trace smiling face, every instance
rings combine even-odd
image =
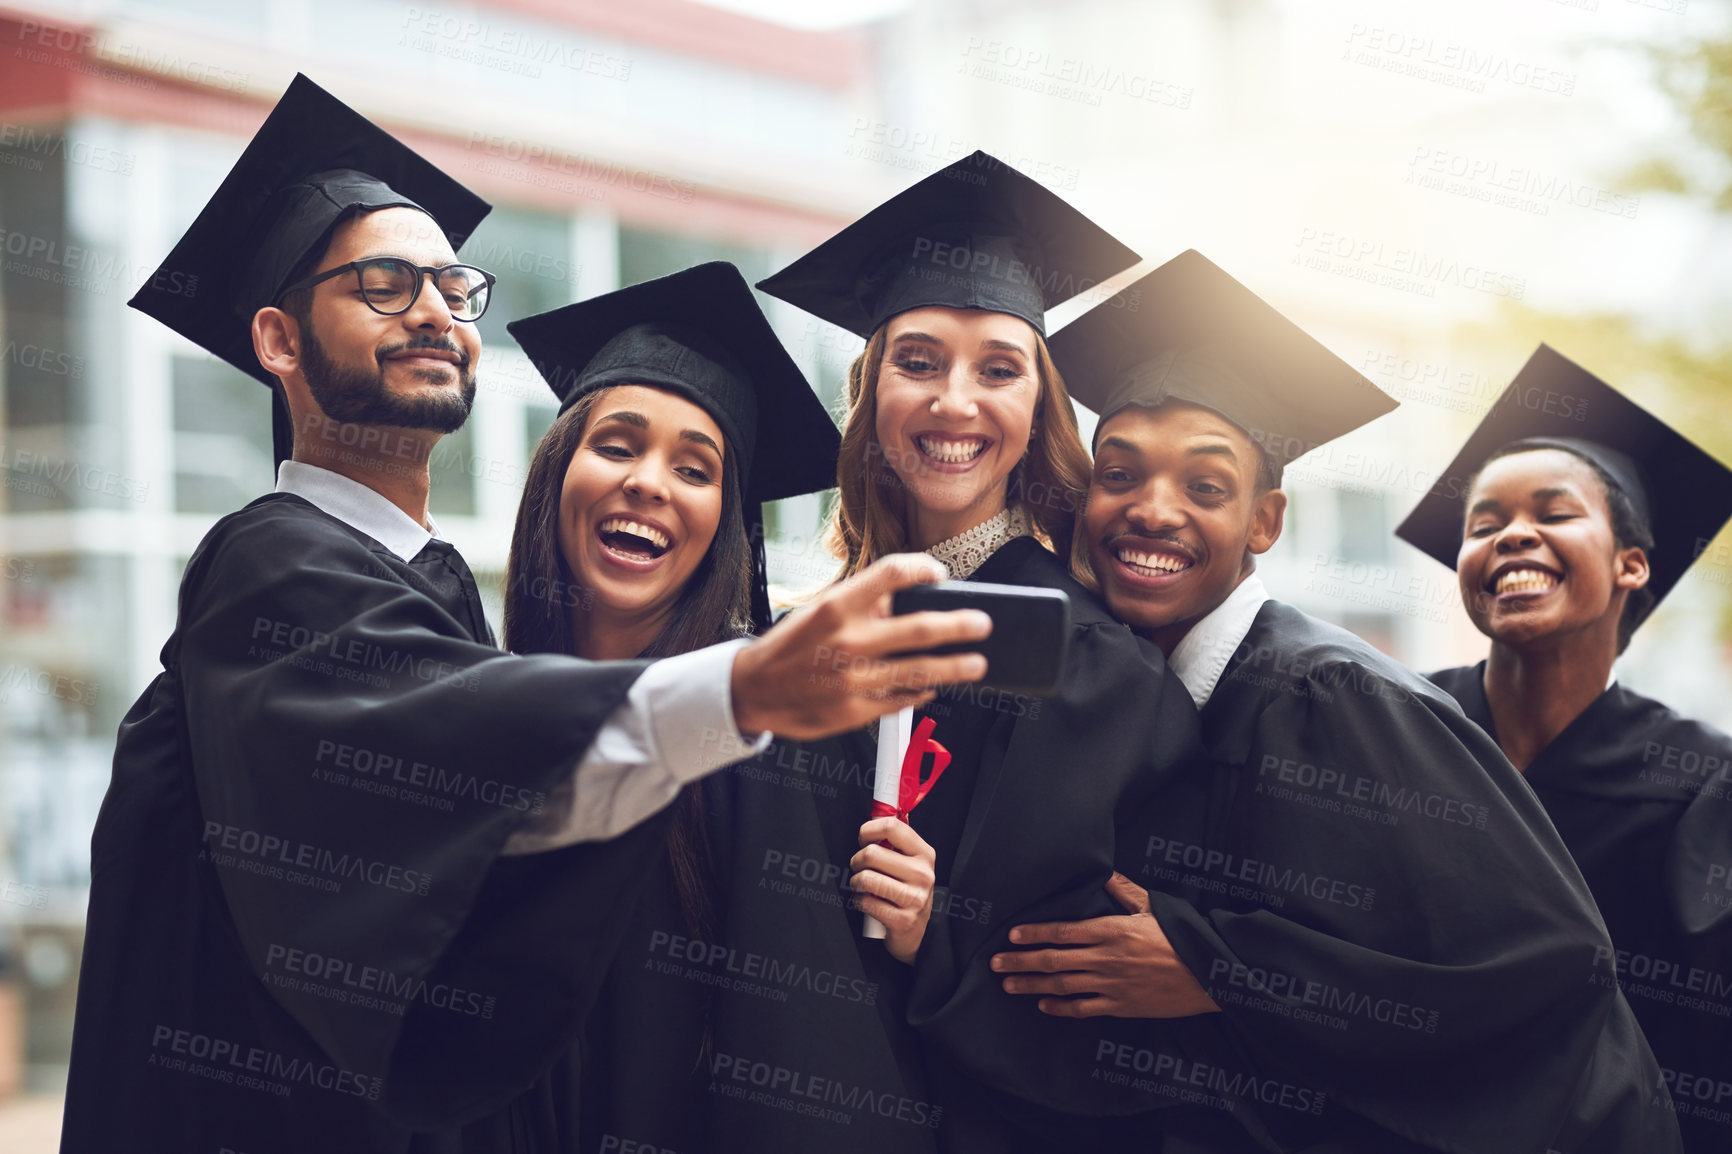
[[[475,324],[455,320],[441,295],[425,282],[410,309],[391,317],[378,314],[365,303],[357,277],[346,273],[312,287],[310,305],[298,315],[304,332],[301,366],[310,392],[326,416],[336,421],[451,432],[461,427],[470,410],[475,392],[474,364],[482,348]],[[410,208],[391,208],[360,214],[338,225],[317,272],[371,257],[392,256],[435,268],[455,262],[455,255],[438,225],[427,214]]]
[[[1240,429],[1209,409],[1172,401],[1157,408],[1131,406],[1111,415],[1098,429],[1095,464],[1082,526],[1090,562],[1113,614],[1169,652],[1193,625],[1221,603],[1251,568],[1248,555],[1265,552],[1280,535],[1286,498],[1279,490],[1256,491],[1261,452]]]
[[[875,436],[886,462],[910,493],[910,535],[915,546],[925,548],[969,529],[1004,509],[1007,479],[1027,450],[1040,392],[1033,327],[1019,318],[990,311],[927,307],[904,312],[887,323],[885,349],[876,385]]]
[[[1481,470],[1468,496],[1463,540],[1456,564],[1464,606],[1477,628],[1496,642],[1515,646],[1568,634],[1603,633],[1615,647],[1618,620],[1628,595],[1648,581],[1647,559],[1641,548],[1619,548],[1609,513],[1606,485],[1588,464],[1574,454],[1555,449],[1537,449],[1494,459]]]
[[[675,394],[652,387],[625,385],[608,389],[598,399],[563,477],[558,521],[560,550],[576,584],[590,593],[587,613],[643,627],[645,644],[652,639],[706,555],[716,535],[722,514],[724,442],[719,426],[701,407]]]

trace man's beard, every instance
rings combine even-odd
[[[463,426],[472,407],[476,391],[475,376],[468,356],[448,337],[416,336],[403,343],[376,350],[376,368],[372,373],[339,366],[327,355],[311,326],[306,324],[302,370],[308,389],[328,419],[341,423],[427,430],[449,435]],[[385,359],[402,351],[422,348],[445,350],[459,355],[460,362],[451,366],[458,376],[460,388],[456,393],[445,387],[425,389],[408,398],[391,393],[384,380]],[[443,371],[417,368],[412,375],[431,384],[444,377]]]

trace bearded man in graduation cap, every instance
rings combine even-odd
[[[1212,763],[1151,807],[1143,837],[1109,886],[1129,913],[1082,922],[1020,926],[994,964],[1012,995],[1035,995],[1051,1015],[1146,1020],[1141,1040],[1116,1039],[1097,1056],[1102,1075],[1154,1104],[1193,1102],[1161,1116],[1167,1151],[1463,1152],[1502,1154],[1677,1151],[1679,1138],[1656,1063],[1617,987],[1605,930],[1583,879],[1532,793],[1489,738],[1443,692],[1350,634],[1270,598],[1254,562],[1278,540],[1285,514],[1282,467],[1295,456],[1391,410],[1395,402],[1200,254],[1188,251],[1125,291],[1142,293],[1137,311],[1110,300],[1053,337],[1052,349],[1077,397],[1100,412],[1093,477],[1074,562],[1102,591],[1115,614],[1160,646],[1197,703]]]
[[[900,557],[829,592],[763,640],[730,642],[653,663],[502,654],[494,645],[472,574],[427,515],[429,451],[468,416],[491,275],[457,261],[454,250],[487,212],[486,204],[303,77],[298,77],[164,267],[199,278],[196,296],[144,289],[131,303],[273,388],[278,489],[216,524],[189,561],[161,673],[122,722],[112,781],[93,838],[92,888],[62,1145],[64,1151],[576,1151],[575,1085],[558,1081],[641,884],[664,849],[665,823],[647,821],[687,783],[757,750],[773,733],[805,738],[847,730],[932,694],[920,687],[979,678],[979,655],[888,661],[883,655],[984,636],[991,622],[971,612],[886,620],[890,591],[941,576],[937,564]],[[860,655],[841,676],[810,678],[819,652]],[[834,437],[776,446],[789,455],[834,453]]]

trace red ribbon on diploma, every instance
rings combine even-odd
[[[929,717],[922,720],[914,731],[900,767],[897,807],[893,808],[885,801],[873,800],[870,817],[895,816],[906,823],[910,813],[924,798],[936,783],[951,760],[951,755],[944,746],[931,738],[936,724],[935,719]],[[929,751],[934,754],[933,770],[925,781],[921,781],[919,772],[924,756]]]

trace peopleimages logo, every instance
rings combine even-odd
[[[27,20],[20,21],[13,55],[41,64],[99,77],[114,83],[154,90],[157,82],[145,73],[231,92],[242,92],[250,85],[250,74],[111,38],[97,30],[73,28]]]
[[[1395,825],[1400,814],[1405,813],[1484,830],[1489,813],[1489,807],[1336,768],[1265,753],[1258,768],[1257,793],[1285,790],[1274,795],[1281,799],[1302,792],[1328,802],[1361,803],[1384,811],[1380,824]]]
[[[1502,271],[1405,246],[1393,247],[1379,239],[1308,227],[1301,231],[1291,263],[1309,269],[1426,296],[1435,296],[1437,285],[1446,285],[1519,301],[1525,297],[1526,279]]]
[[[355,962],[327,954],[271,943],[266,950],[265,966],[274,972],[266,975],[273,985],[403,1017],[411,1001],[472,1017],[493,1019],[497,998],[478,992]]]
[[[424,896],[428,893],[433,875],[379,861],[220,822],[206,820],[204,830],[205,851],[214,864],[335,893],[340,891],[345,880],[359,880],[376,887]]]
[[[1046,300],[1062,300],[1083,292],[1097,284],[1096,280],[1056,269],[1044,270],[1013,258],[974,248],[968,245],[937,241],[929,237],[916,237],[911,256],[915,262],[966,273],[969,277],[1016,286],[1028,286],[1038,291]]]
[[[891,1092],[878,1090],[736,1054],[718,1053],[711,1058],[712,1091],[754,1105],[771,1107],[845,1125],[851,1124],[857,1111],[868,1111],[877,1116],[935,1129],[940,1123],[943,1108]]]
[[[1675,1111],[1706,1121],[1732,1125],[1732,1083],[1713,1075],[1662,1066],[1660,1082],[1669,1093],[1669,1099]],[[1662,1096],[1656,1093],[1653,1100],[1657,1103]]]
[[[16,664],[0,668],[0,701],[5,701],[13,690],[24,690],[75,705],[96,706],[99,688],[96,682]]]
[[[410,7],[400,25],[404,30],[397,44],[444,57],[536,79],[542,77],[541,65],[555,66],[604,79],[624,82],[629,80],[633,61],[555,37],[538,34],[531,29],[479,21],[468,14]]]
[[[697,187],[695,182],[641,169],[624,167],[537,143],[481,132],[472,132],[465,146],[466,150],[487,159],[473,165],[478,171],[597,198],[601,197],[603,187],[616,187],[681,203],[689,203],[695,198]],[[548,180],[548,176],[574,178],[563,182]],[[524,173],[517,165],[543,171]]]
[[[1345,1030],[1350,1017],[1399,1029],[1435,1035],[1439,1023],[1440,1013],[1387,995],[1373,994],[1274,970],[1216,959],[1211,962],[1207,988],[1216,1002],[1228,1002]],[[1244,991],[1267,998],[1247,997],[1238,991]]]
[[[149,484],[101,467],[13,448],[0,444],[0,472],[6,473],[5,484],[13,489],[26,488],[43,496],[52,497],[77,489],[141,503],[148,499]]]
[[[1145,872],[1168,882],[1185,877],[1180,870],[1194,871],[1188,882],[1210,891],[1280,907],[1289,895],[1304,897],[1369,912],[1375,903],[1376,889],[1296,867],[1281,865],[1155,835],[1147,839]]]
[[[12,259],[4,262],[5,271],[82,291],[105,294],[111,282],[132,284],[148,279],[148,289],[174,296],[194,297],[197,293],[198,277],[178,271],[138,265],[86,245],[70,244],[54,238],[13,230],[0,229],[0,251]]]
[[[20,166],[40,171],[43,158],[62,158],[68,162],[119,175],[132,175],[135,163],[135,155],[54,131],[9,122],[0,122],[0,147],[22,150],[20,159],[33,160],[33,164]]]
[[[790,990],[851,1003],[873,1005],[877,1003],[878,983],[718,943],[712,943],[658,929],[651,932],[647,953],[657,961],[657,973],[786,1002]]]
[[[267,661],[284,660],[312,671],[349,677],[356,681],[371,677],[370,684],[388,684],[388,678],[366,672],[374,669],[393,674],[407,674],[418,679],[477,692],[480,678],[468,668],[352,637],[332,634],[290,622],[255,617],[250,639],[262,643],[249,646],[248,656]]]
[[[24,368],[54,375],[82,378],[84,370],[84,358],[31,343],[21,343],[15,340],[8,340],[0,354],[0,358]]]
[[[1328,1097],[1320,1091],[1215,1065],[1102,1038],[1096,1048],[1096,1077],[1111,1084],[1123,1085],[1177,1099],[1182,1102],[1229,1110],[1237,1103],[1250,1100],[1303,1113],[1322,1114]]]
[[[158,1024],[154,1028],[148,1064],[177,1072],[193,1073],[217,1081],[258,1089],[288,1097],[295,1082],[376,1102],[382,1089],[382,1079],[354,1073],[333,1065],[317,1063],[187,1029]]]

